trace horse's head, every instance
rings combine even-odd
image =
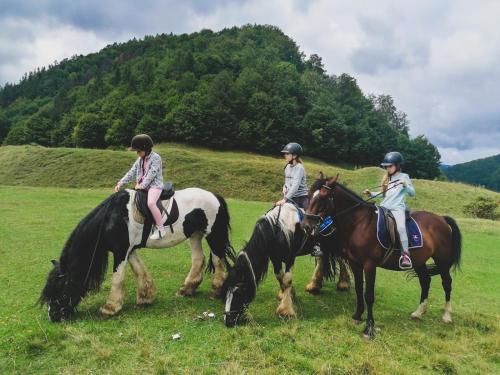
[[[325,178],[321,172],[319,177],[311,187],[309,194],[309,204],[301,224],[301,228],[308,234],[312,236],[318,235],[322,229],[322,223],[324,227],[326,218],[333,213],[334,206],[333,191],[339,175],[331,178]]]
[[[234,327],[237,323],[245,320],[245,311],[255,296],[256,288],[255,279],[251,272],[253,272],[247,258],[239,256],[234,267],[229,270],[227,278],[223,286],[223,295],[225,295],[224,322],[227,327]]]
[[[48,276],[46,284],[38,301],[42,304],[47,304],[49,317],[52,322],[60,322],[61,320],[69,318],[74,311],[76,306],[81,299],[81,295],[74,288],[68,275],[62,267],[60,262],[53,260],[53,267]]]

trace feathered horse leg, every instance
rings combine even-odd
[[[203,279],[203,274],[204,262],[205,258],[203,253],[202,244],[202,237],[201,233],[197,232],[190,237],[190,242],[192,254],[192,265],[190,271],[187,276],[183,284],[177,293],[178,296],[192,296],[202,281]]]
[[[152,304],[154,300],[155,296],[155,286],[152,278],[144,264],[140,258],[136,251],[134,251],[129,256],[128,260],[135,275],[137,280],[137,292],[136,301],[137,305],[144,306]]]
[[[283,297],[281,300],[281,302],[276,311],[279,316],[286,318],[291,318],[296,317],[296,315],[293,304],[293,295],[292,274],[291,269],[286,271],[283,276],[280,283],[282,287],[283,293]]]
[[[115,254],[112,281],[111,289],[105,304],[99,309],[101,313],[106,316],[111,316],[115,315],[122,309],[125,292],[125,288],[124,283],[127,260],[127,255],[123,258],[116,255]]]
[[[322,257],[316,257],[315,260],[315,268],[312,275],[310,282],[307,285],[305,289],[308,293],[315,294],[319,294],[321,289],[323,285],[323,261]]]

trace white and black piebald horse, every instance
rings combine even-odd
[[[224,283],[223,290],[225,297],[224,320],[226,327],[234,327],[244,316],[245,311],[255,297],[258,284],[265,278],[268,268],[269,261],[271,261],[276,278],[280,286],[278,297],[280,303],[275,313],[282,317],[296,317],[293,302],[292,269],[297,256],[309,254],[312,244],[310,239],[300,227],[300,223],[302,212],[293,204],[287,203],[282,206],[275,207],[260,218],[257,222],[251,237],[237,257],[234,266],[230,268],[228,277]],[[324,247],[321,265],[322,269],[321,276],[327,278],[333,278],[335,271],[336,255]]]
[[[147,305],[153,302],[155,295],[155,288],[151,277],[136,251],[139,248],[169,248],[189,238],[192,252],[192,262],[191,269],[177,295],[188,296],[193,294],[203,279],[204,255],[201,241],[205,237],[210,247],[211,253],[209,268],[215,272],[212,283],[212,292],[215,297],[220,296],[223,283],[227,275],[228,258],[234,259],[234,252],[229,240],[230,218],[226,202],[222,197],[198,188],[188,188],[176,192],[173,197],[178,208],[178,219],[167,227],[167,235],[159,240],[151,240],[143,234],[144,224],[138,218],[135,203],[135,190],[126,190],[113,194],[88,214],[72,232],[63,249],[59,261],[53,261],[54,266],[50,272],[45,286],[40,297],[40,303],[48,305],[49,318],[54,322],[71,316],[78,304],[89,292],[98,290],[107,270],[108,251],[113,253],[114,258],[112,284],[108,299],[100,310],[105,316],[112,316],[122,309],[125,291],[124,282],[126,265],[128,261],[137,279],[137,305]]]

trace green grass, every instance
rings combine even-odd
[[[158,145],[155,149],[164,159],[164,179],[173,181],[178,188],[196,186],[217,192],[224,196],[249,201],[262,201],[269,202],[277,200],[282,192],[284,160],[279,157],[263,156],[251,153],[231,151],[218,151],[172,143]],[[48,148],[33,146],[0,146],[0,184],[7,185],[94,188],[112,188],[130,167],[135,159],[135,153],[123,151],[64,148]],[[464,217],[463,207],[480,196],[488,196],[500,202],[500,194],[484,189],[464,184],[423,180],[413,180],[418,194],[416,198],[407,200],[413,210],[431,210],[437,213]],[[305,164],[310,183],[321,170],[329,176],[340,174],[340,181],[360,194],[364,189],[379,185],[383,173],[382,169],[373,167],[357,169],[347,169],[305,157]]]
[[[346,293],[335,292],[333,283],[328,283],[320,296],[312,296],[303,291],[313,269],[313,261],[308,257],[299,258],[294,271],[294,283],[296,287],[298,320],[284,321],[275,316],[277,284],[271,273],[262,285],[250,310],[250,324],[227,330],[221,320],[222,303],[208,299],[210,283],[208,275],[194,298],[176,298],[175,293],[189,269],[190,257],[187,244],[164,250],[142,250],[141,254],[156,283],[157,297],[153,306],[144,310],[135,306],[135,285],[131,270],[127,270],[127,295],[123,311],[114,318],[103,320],[98,311],[110,288],[110,270],[101,291],[85,299],[75,320],[56,324],[49,323],[45,309],[38,308],[35,304],[51,265],[49,260],[58,257],[66,238],[81,218],[107,196],[109,190],[17,187],[0,186],[0,374],[57,373],[65,374],[116,373],[121,374],[152,373],[156,374],[185,373],[229,374],[236,373],[412,374],[419,373],[468,374],[500,373],[500,294],[498,286],[500,223],[486,220],[458,219],[464,238],[462,272],[453,275],[453,325],[445,325],[440,322],[444,298],[439,277],[432,280],[429,310],[421,322],[410,321],[409,314],[418,306],[419,286],[416,280],[407,282],[403,274],[379,270],[376,291],[375,318],[379,331],[375,340],[369,343],[361,338],[362,327],[353,325],[350,320],[355,300],[353,289]],[[255,221],[269,204],[230,199],[229,203],[233,224],[232,240],[237,249],[241,247],[252,231]],[[214,321],[195,321],[196,315],[208,310],[216,312]],[[182,340],[172,341],[170,337],[175,332],[181,332]]]

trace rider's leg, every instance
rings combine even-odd
[[[158,188],[151,188],[148,192],[148,207],[150,210],[154,219],[157,229],[152,237],[154,236],[160,238],[166,233],[163,226],[162,216],[160,211],[156,204],[156,203],[162,192],[162,189]]]
[[[408,238],[406,228],[406,218],[404,210],[391,210],[392,213],[396,221],[397,229],[399,234],[400,240],[402,247],[402,265],[406,267],[411,266],[411,261],[409,256],[408,243]]]

